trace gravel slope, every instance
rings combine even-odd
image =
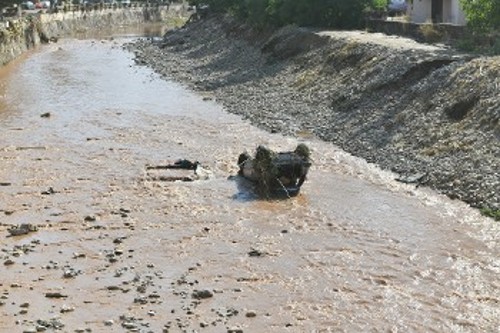
[[[230,112],[242,115],[264,129],[292,135],[313,135],[336,144],[349,152],[400,174],[401,180],[427,186],[477,207],[500,209],[499,191],[500,185],[500,57],[474,57],[455,53],[443,47],[419,44],[407,39],[363,32],[317,32],[295,27],[287,27],[274,32],[257,32],[228,18],[212,17],[167,33],[162,40],[143,40],[127,46],[135,52],[137,62],[150,66],[167,78],[177,80],[210,97],[214,97]]]

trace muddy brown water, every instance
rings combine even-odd
[[[500,289],[499,224],[483,217],[460,202],[451,201],[429,190],[394,182],[395,175],[383,171],[332,146],[309,137],[294,138],[266,133],[227,113],[214,100],[193,93],[133,63],[132,56],[121,49],[122,40],[66,40],[37,49],[0,70],[0,238],[2,262],[0,268],[0,332],[34,331],[55,318],[64,325],[59,331],[124,332],[226,332],[236,328],[246,332],[498,332],[500,328]],[[235,178],[237,154],[263,144],[277,150],[290,150],[303,141],[312,148],[313,167],[299,197],[288,200],[264,201],[253,196],[250,184]],[[199,161],[211,176],[191,183],[162,181],[163,170],[147,170],[147,166],[165,165],[181,158]],[[22,223],[36,224],[39,230],[24,236],[7,237],[10,226]],[[211,298],[195,299],[194,290],[210,290]],[[60,298],[46,298],[47,293],[60,293]]]

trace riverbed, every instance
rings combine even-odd
[[[315,139],[308,132],[294,138],[266,132],[225,111],[211,96],[200,96],[142,66],[137,66],[121,45],[131,39],[119,37],[96,39],[66,39],[37,49],[0,70],[0,236],[2,240],[0,327],[1,332],[30,331],[43,327],[69,332],[121,332],[125,330],[140,332],[498,332],[500,309],[499,225],[458,201],[454,201],[428,190],[394,181],[395,175],[348,154],[333,145]],[[252,185],[237,177],[237,156],[244,151],[252,153],[259,144],[278,151],[293,150],[299,142],[311,147],[313,164],[299,197],[283,200],[263,200],[253,194]],[[205,171],[188,182],[171,180],[161,167],[180,159],[199,161]],[[8,229],[25,222],[38,227],[26,235],[9,237]]]

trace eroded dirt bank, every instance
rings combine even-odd
[[[146,42],[135,44],[138,61],[150,65],[161,74],[178,80],[201,92],[212,95],[231,112],[242,115],[263,128],[293,135],[310,134],[335,143],[347,151],[400,174],[402,179],[426,185],[452,197],[460,199],[476,207],[500,208],[500,144],[500,57],[476,58],[454,53],[443,47],[419,44],[407,39],[360,32],[313,32],[293,27],[287,27],[272,34],[257,33],[226,18],[216,17],[188,25],[182,29],[167,34],[163,40],[152,43]]]

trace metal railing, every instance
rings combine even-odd
[[[102,1],[94,0],[78,3],[73,3],[65,2],[56,5],[50,8],[30,9],[24,9],[19,5],[3,8],[0,12],[0,23],[9,20],[20,18],[24,16],[40,14],[40,13],[47,14],[61,12],[92,11],[97,10],[114,9],[137,8],[145,8],[163,6],[168,7],[171,2],[157,1],[118,1],[100,0]],[[4,26],[1,23],[0,27]]]

